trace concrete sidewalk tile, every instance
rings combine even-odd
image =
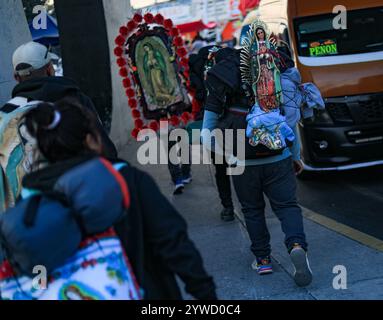
[[[333,273],[333,268],[340,265],[345,267],[347,271],[347,281],[349,285],[348,290],[349,294],[360,299],[364,299],[364,293],[359,290],[358,286],[353,286],[353,284],[361,281],[368,281],[371,285],[375,282],[369,279],[378,277],[375,281],[377,285],[371,286],[374,296],[379,297],[383,292],[383,286],[378,285],[383,277],[383,254],[360,244],[310,221],[305,220],[305,230],[309,246],[309,250],[308,254],[311,268],[313,272],[313,282],[308,288],[309,292],[316,296],[313,292],[318,291],[322,293],[321,298],[323,295],[332,296],[338,296],[332,284],[335,276],[338,275]],[[280,229],[279,221],[275,220],[269,220],[269,227],[272,237],[273,256],[279,261],[289,274],[293,274],[293,268],[289,257],[283,244],[283,235]]]
[[[311,293],[316,299],[321,300],[383,300],[383,290],[381,289],[383,286],[383,281],[382,277],[377,279],[364,280],[357,282],[348,284],[347,289],[334,290],[320,289],[311,291]]]

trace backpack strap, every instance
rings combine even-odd
[[[130,206],[130,195],[128,186],[125,180],[119,171],[121,169],[128,164],[124,163],[117,163],[114,165],[109,161],[104,158],[100,158],[100,160],[108,170],[115,178],[120,187],[123,197],[123,203],[125,208],[128,209]]]
[[[36,101],[28,101],[28,99],[23,97],[15,97],[7,102],[7,103],[0,108],[0,111],[6,113],[11,113],[16,110],[20,108],[23,108],[27,106],[31,106],[36,105],[42,101],[40,101],[34,100]]]
[[[38,209],[42,196],[43,195],[39,194],[30,198],[26,208],[23,221],[25,226],[28,227],[33,227],[36,217],[38,210]]]
[[[64,194],[58,192],[52,191],[48,191],[50,192],[37,192],[31,193],[29,197],[29,201],[26,208],[23,221],[26,227],[33,227],[35,222],[40,202],[43,196],[52,199],[61,203],[61,204],[65,206],[69,206],[68,200],[66,198]]]
[[[0,165],[0,214],[4,212],[6,209],[6,201],[5,192],[6,188],[5,181],[5,174],[2,167]]]

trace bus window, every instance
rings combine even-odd
[[[342,55],[362,53],[374,52],[383,50],[383,12],[383,7],[373,8],[347,11],[347,29],[333,29],[333,20],[336,15],[332,14],[314,16],[298,18],[294,19],[294,25],[299,56],[312,57],[334,55]]]

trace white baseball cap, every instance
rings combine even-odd
[[[13,55],[13,65],[15,73],[21,76],[26,76],[30,75],[31,71],[39,69],[46,65],[52,60],[52,56],[48,48],[43,45],[32,41],[22,45],[16,49]]]

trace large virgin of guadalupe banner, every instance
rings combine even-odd
[[[292,130],[286,123],[285,117],[281,114],[280,109],[282,105],[282,93],[280,71],[278,66],[281,66],[281,57],[277,49],[277,41],[275,37],[271,36],[265,23],[259,20],[255,20],[251,25],[246,37],[241,55],[241,68],[242,80],[247,87],[252,89],[256,102],[246,118],[248,123],[246,134],[249,139],[249,144],[254,147],[263,146],[273,152],[281,153],[286,147],[291,145],[295,138]]]

